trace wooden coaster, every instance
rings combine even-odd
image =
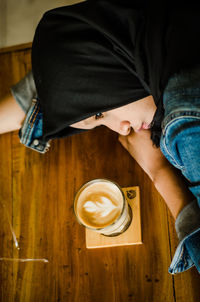
[[[132,221],[129,227],[125,232],[118,236],[114,237],[108,237],[100,234],[88,229],[84,229],[86,230],[86,246],[88,249],[109,247],[129,245],[142,244],[141,220],[140,205],[140,193],[139,188],[140,187],[136,186],[134,187],[130,187],[122,188],[123,191],[128,202],[131,207],[132,211]]]

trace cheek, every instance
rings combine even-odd
[[[103,123],[103,125],[110,129],[111,130],[120,134],[121,134],[121,125],[120,121],[118,121],[114,120],[116,121],[111,121]]]
[[[94,120],[93,122],[93,118],[91,121],[91,117],[90,119],[81,121],[76,123],[71,124],[70,126],[74,128],[83,129],[89,130],[95,128],[97,126],[97,122]]]
[[[112,129],[112,130],[117,128],[118,124],[120,124],[120,121],[117,120],[117,118],[112,118],[108,117],[110,118],[104,118],[106,119],[102,120],[102,125],[103,125],[111,129]]]
[[[80,129],[84,129],[88,130],[94,128],[88,125],[85,125],[81,123],[79,124],[80,123],[75,123],[71,125],[70,126],[70,127]]]
[[[71,124],[70,127],[75,128],[83,129],[82,128],[82,124],[80,123],[73,123],[75,124]]]

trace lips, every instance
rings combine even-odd
[[[138,132],[142,130],[146,130],[150,129],[150,124],[144,123],[142,123],[141,127],[138,129],[134,131],[137,132]]]
[[[146,130],[149,129],[150,129],[150,125],[146,123],[143,123],[141,128]]]

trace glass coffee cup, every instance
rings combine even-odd
[[[87,228],[103,235],[113,237],[121,234],[127,230],[131,222],[132,218],[132,212],[130,207],[128,203],[122,190],[118,184],[110,180],[106,179],[94,179],[82,185],[78,191],[75,196],[74,203],[74,211],[77,219],[79,223]]]

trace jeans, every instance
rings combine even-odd
[[[160,148],[164,155],[172,165],[181,170],[188,183],[188,186],[196,199],[196,203],[198,204],[197,210],[195,215],[200,215],[200,132],[200,66],[192,70],[184,71],[175,75],[170,79],[164,92],[163,99],[165,113],[165,117],[162,124],[162,134]],[[195,265],[200,274],[200,219],[194,223],[195,219],[186,216],[190,227],[190,231],[181,241],[178,246],[168,272],[173,274],[185,271],[194,265]]]

